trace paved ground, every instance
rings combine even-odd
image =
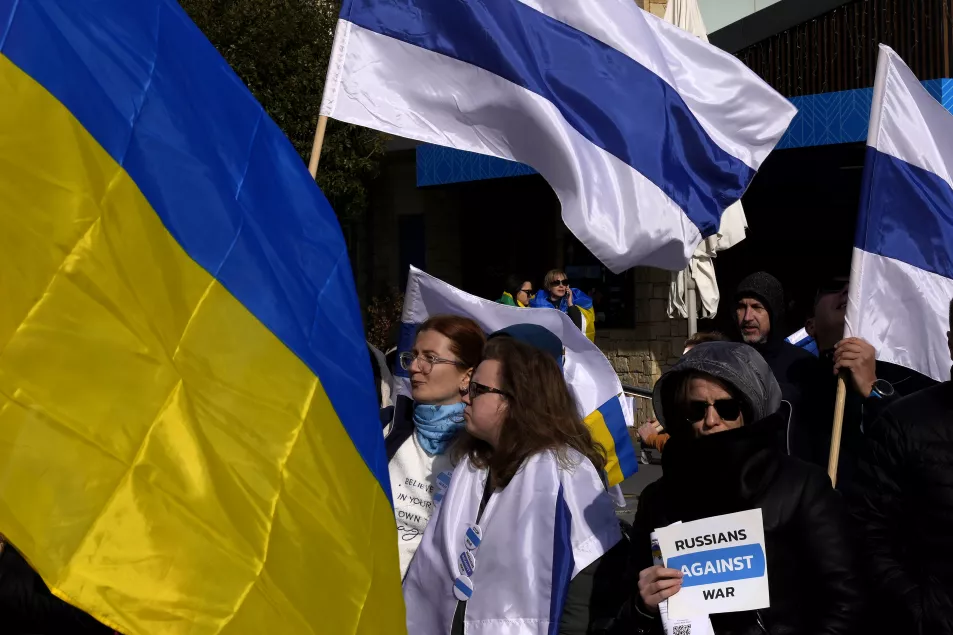
[[[638,497],[644,487],[658,479],[662,473],[661,466],[650,464],[648,465],[640,464],[638,472],[634,475],[622,483],[622,488],[627,504],[625,509],[621,509],[617,511],[618,516],[630,523],[633,521],[634,516],[637,506]]]

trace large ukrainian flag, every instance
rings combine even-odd
[[[404,630],[393,515],[370,368],[347,255],[335,216],[286,138],[173,0],[0,0],[0,530],[21,549],[58,595],[126,634],[228,634],[395,633]]]

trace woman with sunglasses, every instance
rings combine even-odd
[[[592,342],[595,338],[595,315],[592,299],[580,290],[572,287],[565,273],[559,269],[553,269],[546,274],[543,286],[531,300],[529,305],[534,308],[553,308],[568,314],[576,326],[581,329]]]
[[[399,557],[402,577],[406,572],[436,505],[440,501],[453,470],[449,453],[452,443],[465,426],[463,396],[467,391],[473,371],[482,358],[485,341],[483,330],[473,321],[460,316],[440,315],[429,318],[418,328],[413,348],[398,355],[400,367],[409,376],[412,401],[400,397],[395,407],[393,421],[385,432],[385,439],[398,533]]]
[[[505,286],[505,290],[503,294],[496,303],[523,308],[528,307],[533,296],[533,286],[531,281],[523,279],[519,276],[512,274],[506,277]]]
[[[621,587],[611,575],[613,565],[624,568],[625,556],[612,548],[622,546],[620,526],[603,480],[605,452],[583,423],[558,365],[551,355],[512,337],[491,337],[465,397],[466,433],[453,449],[457,464],[447,492],[430,525],[404,582],[408,632],[417,635],[458,635],[586,633],[600,608],[590,601],[606,602]]]
[[[646,488],[640,497],[632,535],[638,582],[637,608],[648,632],[662,628],[657,618],[659,603],[681,590],[681,572],[653,565],[650,532],[670,524],[760,508],[763,514],[771,608],[764,610],[711,615],[715,634],[810,633],[843,634],[856,632],[861,604],[860,586],[843,503],[823,470],[788,456],[780,450],[779,433],[784,427],[779,386],[764,359],[751,347],[740,343],[710,342],[697,345],[655,384],[653,401],[656,414],[671,436],[662,455],[663,477]]]

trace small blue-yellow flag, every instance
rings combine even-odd
[[[23,552],[56,594],[127,635],[399,633],[404,627],[393,512],[371,372],[346,249],[334,214],[286,138],[174,0],[0,0],[0,530]]]

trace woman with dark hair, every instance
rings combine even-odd
[[[661,631],[658,604],[681,590],[682,572],[654,565],[649,534],[659,527],[758,508],[762,510],[771,607],[763,610],[711,615],[715,635],[806,633],[844,634],[856,632],[861,604],[861,592],[843,504],[823,470],[783,454],[776,443],[778,429],[785,425],[780,411],[780,388],[764,359],[748,344],[712,342],[697,345],[655,384],[654,409],[671,437],[662,456],[663,477],[646,488],[641,495],[633,529],[632,550],[639,573],[637,607],[643,618],[643,632]]]
[[[573,322],[590,340],[594,341],[595,335],[595,315],[593,302],[591,298],[579,289],[571,287],[566,275],[561,269],[552,269],[545,275],[543,287],[529,303],[532,308],[554,308],[567,314]]]
[[[446,495],[435,514],[403,584],[409,633],[423,635],[512,633],[516,634],[587,633],[592,617],[591,600],[606,598],[606,589],[599,587],[601,564],[625,560],[601,557],[620,543],[622,532],[604,482],[605,452],[583,423],[554,357],[509,336],[490,339],[483,360],[474,373],[465,401],[466,433],[453,449],[458,462]]]
[[[531,281],[522,278],[513,274],[506,277],[504,294],[497,300],[497,303],[524,308],[528,307],[533,296],[533,286]]]
[[[473,370],[481,360],[486,338],[478,324],[468,318],[439,314],[427,320],[418,328],[413,348],[399,354],[400,367],[409,374],[412,401],[400,397],[395,405],[393,421],[384,432],[397,525],[401,576],[405,574],[435,507],[440,499],[453,470],[449,450],[454,440],[464,427],[464,404],[462,400],[468,389]]]

